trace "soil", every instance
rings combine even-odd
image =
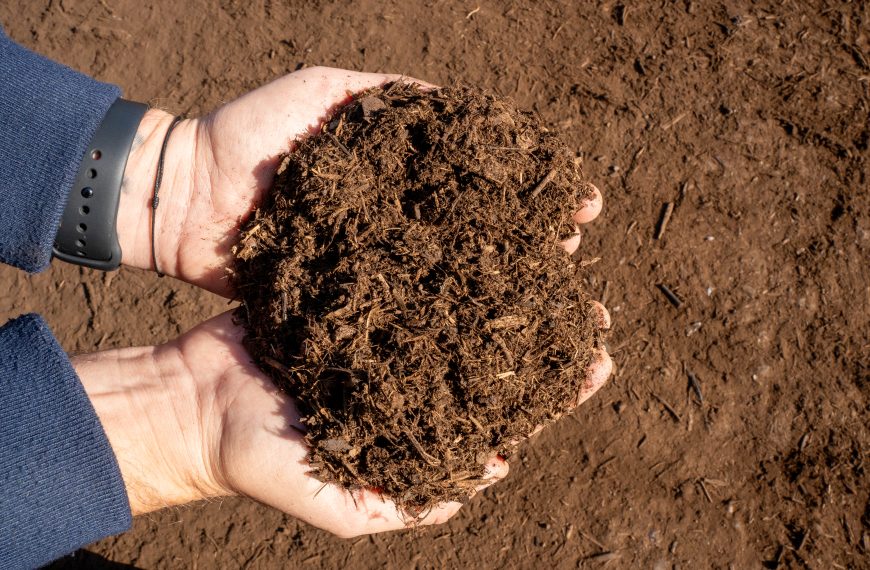
[[[409,83],[395,83],[363,93],[325,122],[319,134],[302,140],[284,159],[268,197],[242,229],[232,276],[241,305],[236,314],[247,330],[246,346],[263,371],[300,404],[314,477],[352,489],[377,488],[413,514],[423,514],[442,501],[464,501],[484,480],[485,463],[497,454],[508,459],[518,442],[575,406],[598,340],[597,312],[581,287],[581,267],[559,245],[560,233],[571,233],[572,215],[592,194],[571,151],[532,114],[520,112],[512,101],[459,86],[427,91]]]
[[[176,112],[202,113],[293,68],[315,64],[404,73],[444,85],[459,80],[505,95],[532,110],[582,158],[584,174],[605,194],[605,208],[598,220],[584,227],[583,254],[603,258],[585,273],[583,287],[612,311],[613,331],[607,341],[616,365],[613,378],[575,415],[544,431],[512,458],[509,478],[483,492],[443,526],[349,540],[339,539],[242,498],[208,503],[137,518],[131,532],[101,541],[58,567],[131,566],[143,568],[518,568],[869,568],[870,549],[870,288],[870,194],[868,190],[870,124],[870,5],[866,2],[642,2],[500,1],[342,2],[45,0],[0,4],[0,21],[12,38],[48,56],[123,87],[127,98],[155,102]],[[163,341],[226,308],[226,301],[138,270],[106,274],[58,264],[34,278],[0,267],[0,317],[42,312],[67,350],[82,351]],[[655,239],[664,202],[674,207],[663,235]],[[683,303],[677,310],[656,285],[665,284]]]

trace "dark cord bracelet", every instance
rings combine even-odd
[[[153,265],[156,272],[159,277],[165,276],[160,270],[157,260],[156,249],[156,210],[159,204],[159,191],[162,181],[165,155],[171,133],[182,119],[180,115],[173,119],[165,135],[160,152],[158,162],[151,206],[152,210],[151,239],[151,253]]]

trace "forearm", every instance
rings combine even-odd
[[[217,494],[213,489],[205,488],[200,474],[203,467],[200,429],[196,422],[195,393],[180,359],[170,344],[162,347],[129,348],[73,357],[72,362],[104,428],[119,465],[133,514],[140,514],[190,502]]]

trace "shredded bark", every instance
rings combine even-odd
[[[579,165],[562,141],[542,127],[537,116],[518,110],[512,101],[462,86],[425,91],[411,85],[396,83],[359,95],[284,158],[269,196],[242,229],[233,277],[241,305],[237,316],[247,329],[246,344],[254,359],[279,387],[297,400],[306,428],[313,476],[351,488],[377,488],[410,511],[419,513],[443,500],[463,500],[484,478],[484,463],[496,453],[508,457],[515,441],[573,407],[600,334],[590,302],[581,285],[581,263],[565,253],[557,243],[573,231],[571,215],[591,193]]]

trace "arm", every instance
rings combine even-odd
[[[18,430],[3,430],[1,463],[3,512],[0,528],[16,538],[0,549],[0,566],[34,566],[129,526],[131,509],[137,514],[217,495],[244,494],[344,536],[403,527],[404,521],[391,502],[367,491],[355,497],[333,486],[321,492],[321,484],[307,475],[305,446],[296,432],[287,433],[286,419],[298,418],[294,405],[252,367],[238,340],[239,334],[228,315],[203,325],[170,345],[108,352],[74,358],[75,371],[37,316],[11,323],[0,336],[2,354],[10,355],[0,366],[6,416]],[[390,77],[349,73],[339,77],[331,70],[311,85],[312,71],[277,83],[229,113],[181,125],[169,153],[158,235],[163,265],[180,278],[226,293],[221,277],[230,245],[225,238],[269,184],[279,154],[333,105],[347,100],[347,89],[359,90],[386,81]],[[46,268],[65,200],[84,150],[119,90],[98,83],[17,46],[4,36],[0,37],[0,71],[9,79],[0,92],[0,117],[5,117],[0,156],[14,167],[0,194],[0,212],[19,212],[0,221],[0,260],[32,272]],[[150,267],[150,195],[159,148],[172,117],[154,109],[143,120],[126,171],[117,227],[126,265]],[[249,115],[260,104],[270,104],[291,95],[275,112],[286,115],[242,158],[258,167],[234,172],[238,139],[247,137],[236,121],[274,122],[275,117]],[[432,511],[426,521],[440,523],[460,507],[457,503]],[[18,338],[23,321],[41,341]],[[492,476],[502,474],[507,464],[496,462]],[[216,352],[222,355],[219,366],[207,366]],[[83,442],[72,445],[66,435]],[[280,413],[263,413],[278,406]]]
[[[43,321],[33,314],[14,320],[0,328],[0,538],[0,568],[35,567],[100,538],[126,530],[131,521],[127,495],[112,448],[72,366]],[[66,198],[85,149],[112,102],[119,96],[119,88],[96,81],[16,45],[0,29],[0,164],[4,164],[0,185],[0,261],[31,272],[46,269]]]
[[[0,261],[31,272],[44,270],[49,264],[52,246],[75,174],[87,146],[109,107],[121,93],[117,87],[99,82],[40,56],[14,43],[0,29],[0,162],[3,166],[3,175],[0,179]]]
[[[98,419],[68,359],[42,320],[34,315],[26,315],[0,327],[0,484],[0,568],[29,568],[44,564],[85,544],[128,529],[131,519],[125,488],[115,457]]]
[[[0,560],[26,565],[39,563],[128,526],[130,511],[140,513],[213,495],[245,494],[344,535],[402,527],[403,521],[391,503],[378,497],[361,503],[335,487],[319,493],[320,484],[306,475],[302,440],[271,435],[285,427],[283,414],[271,416],[275,426],[246,425],[246,420],[262,418],[262,409],[281,399],[281,409],[294,416],[293,406],[253,370],[238,342],[227,340],[231,325],[227,316],[220,326],[210,322],[167,347],[108,352],[74,359],[82,384],[54,342],[55,364],[63,367],[70,394],[53,405],[23,395],[21,380],[51,379],[57,375],[41,360],[52,337],[40,323],[44,343],[9,344],[9,353],[33,372],[21,377],[19,364],[9,364],[1,373],[20,382],[8,384],[7,401],[32,421],[18,423],[35,447],[23,448],[13,439],[3,437],[10,452],[1,459],[11,472],[23,464],[27,469],[4,481],[3,495],[12,497],[29,485],[39,487],[40,494],[24,493],[40,503],[9,502],[2,528],[18,527],[26,517],[30,527],[51,528],[44,516],[66,529],[11,543]],[[294,137],[316,126],[329,108],[348,99],[347,90],[359,90],[388,81],[390,76],[312,69],[268,86],[222,114],[183,123],[172,140],[158,221],[158,251],[170,274],[227,294],[221,277],[230,245],[227,237],[269,184],[278,156]],[[2,35],[0,39],[0,70],[8,80],[0,93],[0,115],[5,122],[0,145],[0,158],[14,166],[0,193],[0,212],[19,212],[0,221],[0,260],[32,272],[46,268],[65,200],[84,150],[119,90],[94,81],[21,48]],[[150,268],[150,195],[159,148],[172,117],[154,109],[142,121],[127,167],[118,220],[119,235],[126,265]],[[174,355],[221,347],[235,360],[231,375],[220,369],[199,370],[192,376],[190,366]],[[79,477],[87,492],[63,487],[64,478],[39,476],[35,471],[40,456],[70,472],[87,465],[101,465],[96,480]],[[68,430],[51,427],[64,421],[84,421],[95,443],[88,446],[68,446],[54,436]],[[230,401],[218,395],[238,389],[246,392],[244,411],[224,405]],[[237,122],[267,126],[255,145],[239,145],[250,135]],[[281,486],[255,469],[265,457],[278,459],[273,471]],[[195,411],[189,398],[197,384],[204,387],[198,400],[215,404]],[[430,522],[444,520],[460,505],[451,505],[430,514]],[[64,515],[88,509],[93,517],[105,516],[81,526],[82,519]],[[192,417],[222,430],[205,433]],[[273,116],[257,115],[258,105],[271,105]],[[288,454],[294,456],[296,469],[285,469]],[[116,464],[97,416],[118,459]],[[192,361],[198,365],[210,360],[210,354]],[[248,393],[253,377],[260,388]],[[251,445],[250,436],[259,435],[259,445]],[[191,414],[174,413],[184,405]],[[105,509],[107,501],[119,509]]]

